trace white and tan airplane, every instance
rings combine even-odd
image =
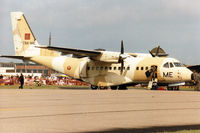
[[[12,29],[14,38],[15,56],[5,55],[0,56],[3,57],[32,61],[44,65],[57,71],[65,74],[75,79],[78,79],[91,84],[91,88],[93,89],[109,87],[114,90],[117,89],[126,89],[126,86],[131,85],[142,84],[146,84],[149,89],[157,89],[161,85],[168,86],[168,89],[174,89],[178,87],[176,86],[184,85],[186,81],[191,81],[193,76],[192,72],[181,64],[179,61],[173,58],[169,58],[160,47],[155,48],[154,50],[150,51],[150,54],[132,53],[124,53],[123,41],[121,41],[121,52],[114,52],[99,50],[87,50],[70,48],[66,48],[50,46],[39,45],[35,37],[22,12],[11,12]],[[74,55],[72,57],[66,56],[70,54]]]

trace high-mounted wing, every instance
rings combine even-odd
[[[43,49],[45,49],[52,50],[60,52],[62,52],[62,54],[72,54],[80,56],[83,56],[94,57],[102,54],[101,53],[100,51],[84,50],[82,49],[66,48],[61,47],[47,46],[36,46]]]
[[[63,54],[61,55],[73,54],[73,57],[78,57],[76,58],[85,57],[90,57],[90,59],[94,59],[93,60],[106,62],[119,63],[119,61],[120,53],[118,52],[105,51],[89,50],[80,49],[70,48],[57,47],[51,46],[39,45],[41,46],[35,46],[35,47],[43,49],[51,50],[60,52]],[[120,55],[123,56],[121,55],[125,56],[130,55],[130,56],[137,57],[137,54],[131,53],[125,53]]]
[[[22,60],[29,59],[29,57],[19,56],[12,55],[14,56],[10,55],[0,55],[0,57],[10,58],[15,59],[21,59]]]

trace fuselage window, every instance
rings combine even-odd
[[[139,67],[136,67],[136,70],[139,70]]]
[[[99,70],[99,67],[96,67],[96,70]]]
[[[144,68],[147,70],[148,70],[148,67]]]
[[[130,70],[130,67],[127,67],[127,70]]]
[[[121,70],[121,67],[118,67],[118,70]]]
[[[87,70],[90,70],[90,67],[87,67]]]
[[[101,65],[100,70],[103,70],[103,66],[102,67]]]
[[[109,67],[109,70],[112,70],[112,67]]]
[[[170,68],[174,67],[174,66],[170,61]]]
[[[168,68],[169,68],[169,63],[168,62],[164,64],[163,67]]]
[[[105,70],[109,69],[107,68],[109,67],[105,66]]]
[[[145,67],[141,67],[141,70],[145,69],[143,68]]]
[[[116,70],[116,67],[114,67],[114,70]]]

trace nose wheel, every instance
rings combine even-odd
[[[152,90],[158,90],[158,87],[157,82],[153,82],[151,89]]]

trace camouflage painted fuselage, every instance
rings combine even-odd
[[[48,56],[36,56],[31,58],[30,60],[47,66],[53,69],[63,73],[77,79],[80,79],[93,85],[100,86],[114,86],[123,84],[140,83],[148,83],[151,77],[147,77],[146,72],[150,69],[152,65],[157,66],[157,75],[158,83],[178,83],[188,81],[190,81],[192,72],[185,67],[174,67],[176,66],[166,68],[162,66],[167,62],[171,63],[178,62],[176,59],[164,57],[152,57],[147,54],[142,54],[138,57],[130,57],[125,60],[124,70],[121,74],[120,71],[121,63],[111,63],[99,61],[95,61],[87,58],[74,58],[63,56],[56,57]]]

